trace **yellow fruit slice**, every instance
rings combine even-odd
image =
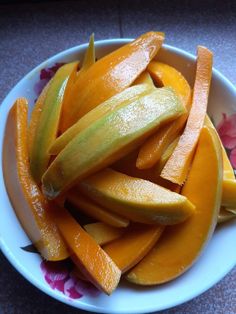
[[[80,119],[72,126],[64,132],[61,136],[57,138],[53,144],[50,149],[50,154],[56,155],[62,151],[69,142],[77,135],[82,131],[91,125],[96,121],[110,112],[114,110],[122,107],[142,96],[146,94],[153,88],[146,84],[141,84],[143,85],[135,86],[131,87],[116,95],[111,98],[93,109]]]
[[[174,119],[181,115],[185,110],[177,95],[171,88],[161,88],[153,91],[128,104],[109,113],[96,121],[80,133],[65,147],[51,164],[44,175],[42,181],[43,183],[42,188],[44,193],[47,198],[52,199],[71,187],[76,183],[89,175],[98,171],[108,166],[134,149],[163,123]]]
[[[201,133],[197,149],[189,175],[181,193],[197,206],[195,213],[184,223],[166,228],[161,238],[152,250],[126,277],[130,281],[142,285],[147,285],[160,284],[171,280],[177,277],[187,270],[196,260],[202,252],[212,235],[216,225],[221,202],[222,180],[223,172],[221,150],[220,144],[217,137],[213,131],[209,128],[204,127]]]
[[[182,102],[185,107],[187,112],[175,121],[168,124],[151,136],[147,140],[140,148],[139,153],[136,164],[139,169],[147,169],[154,166],[158,162],[166,148],[170,145],[181,132],[187,119],[188,115],[191,105],[191,89],[188,83],[181,73],[174,68],[166,64],[157,61],[153,61],[148,65],[148,70],[156,84],[161,86],[172,87],[178,95],[182,101]]]
[[[137,225],[133,225],[128,227],[124,235],[115,241],[104,246],[103,248],[123,273],[127,271],[136,265],[150,250],[155,244],[158,240],[164,230],[163,226]]]
[[[123,235],[123,234],[125,230],[124,228],[119,228],[113,227],[104,223],[100,222],[96,222],[96,223],[87,224],[83,226],[86,231],[99,245],[103,245],[115,240]]]
[[[65,259],[69,256],[66,245],[61,236],[51,215],[50,206],[31,176],[29,162],[27,139],[28,125],[27,127],[28,104],[26,98],[18,98],[9,113],[6,125],[3,149],[3,171],[6,187],[15,212],[22,226],[30,239],[44,259],[52,261],[57,261]]]
[[[117,266],[95,241],[92,237],[89,236],[87,232],[83,229],[69,213],[66,209],[58,207],[54,212],[54,218],[57,225],[61,233],[71,252],[71,258],[85,276],[87,278],[99,289],[106,293],[106,294],[110,295],[117,286],[119,282],[121,273]]]
[[[150,224],[164,224],[162,225],[175,224],[184,221],[194,212],[194,206],[186,197],[170,191],[149,181],[131,177],[108,168],[92,176],[87,178],[78,184],[77,187],[80,191],[91,198],[100,205],[133,221]]]
[[[67,194],[67,200],[80,211],[89,216],[107,224],[116,227],[127,227],[129,224],[129,220],[114,213],[107,210],[93,202],[88,198],[85,197],[79,193],[75,189],[70,191]]]

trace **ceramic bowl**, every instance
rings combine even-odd
[[[140,287],[122,281],[118,288],[110,297],[99,292],[89,284],[80,281],[75,277],[72,264],[68,262],[52,263],[44,262],[34,250],[28,238],[17,219],[7,194],[1,170],[0,177],[0,197],[1,201],[0,224],[0,238],[1,250],[9,261],[25,278],[42,291],[54,298],[76,308],[97,312],[110,313],[145,313],[170,308],[190,300],[199,295],[210,288],[225,276],[236,264],[236,252],[235,248],[236,230],[236,220],[217,227],[213,237],[201,256],[191,269],[177,279],[162,285],[150,287]],[[50,58],[38,66],[23,78],[9,93],[0,107],[0,156],[2,160],[2,149],[5,124],[8,112],[17,97],[26,97],[29,101],[31,109],[42,87],[55,72],[60,63],[68,62],[77,59],[81,59],[87,46],[84,44],[64,51]],[[236,89],[221,73],[214,69],[208,111],[216,126],[220,125],[220,131],[222,138],[227,139],[224,143],[230,156],[232,163],[236,166],[236,155],[234,151],[236,131],[236,117],[235,113],[236,109]],[[195,57],[179,49],[165,45],[158,54],[158,59],[171,65],[183,73],[191,85],[193,85],[195,66]],[[96,55],[98,59],[113,50],[127,43],[131,39],[113,39],[96,42]],[[232,144],[227,143],[233,139]]]

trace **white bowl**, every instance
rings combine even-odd
[[[97,293],[90,287],[80,282],[76,282],[67,265],[61,264],[54,270],[46,270],[41,258],[38,254],[29,253],[21,248],[31,243],[16,217],[5,188],[2,170],[0,176],[0,196],[1,202],[0,225],[0,238],[1,250],[13,266],[30,282],[44,292],[58,300],[78,308],[90,311],[108,313],[145,313],[170,308],[190,300],[207,290],[224,277],[236,264],[236,252],[235,248],[236,230],[236,222],[232,221],[217,228],[212,239],[202,255],[194,266],[178,279],[166,284],[145,288],[122,282],[117,290],[109,297],[101,293]],[[0,108],[0,158],[2,158],[2,147],[5,124],[8,112],[17,97],[23,96],[29,99],[32,108],[36,95],[34,91],[34,86],[39,80],[39,73],[42,68],[47,68],[58,62],[68,62],[82,57],[88,44],[69,49],[54,56],[37,67],[28,74],[12,89],[3,102]],[[222,113],[229,115],[235,113],[236,89],[221,73],[214,69],[208,111],[217,125],[222,118]],[[182,72],[192,85],[194,76],[195,64],[195,57],[179,49],[165,45],[158,54],[158,59],[175,67]],[[130,41],[130,39],[114,39],[96,42],[96,54],[98,58]]]

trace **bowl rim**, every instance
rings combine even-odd
[[[232,262],[218,277],[208,282],[208,283],[198,294],[194,293],[190,293],[187,297],[183,297],[178,301],[173,301],[162,307],[157,307],[157,305],[147,305],[145,311],[139,312],[136,310],[120,311],[116,309],[109,312],[99,306],[98,308],[94,305],[82,302],[79,302],[79,308],[77,302],[72,302],[63,295],[57,294],[49,287],[45,287],[40,280],[30,274],[25,267],[12,255],[11,250],[7,245],[0,232],[0,250],[13,267],[29,282],[37,288],[51,297],[70,306],[84,310],[99,313],[119,313],[128,314],[148,313],[172,308],[191,300],[200,295],[212,287],[223,278],[232,270],[236,263]],[[88,45],[88,43],[84,43],[64,50],[48,58],[35,67],[15,84],[4,98],[0,106],[0,117],[3,110],[3,104],[8,103],[8,99],[13,89],[17,89],[22,81],[26,80],[31,77],[34,73],[47,66],[48,62],[52,63],[57,59],[65,57],[69,54],[72,54],[78,50],[84,50]],[[95,46],[100,47],[113,44],[126,44],[132,41],[134,38],[114,38],[112,39],[107,39],[95,41]],[[192,61],[197,59],[194,55],[184,50],[167,44],[163,44],[162,47],[167,50],[187,58]],[[213,67],[213,75],[219,80],[223,82],[236,97],[236,88],[231,81],[227,78],[219,71]],[[1,168],[2,170],[2,163]]]

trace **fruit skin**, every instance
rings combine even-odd
[[[88,279],[99,289],[106,293],[106,294],[110,295],[117,286],[120,280],[121,272],[115,264],[110,258],[95,241],[76,221],[69,213],[66,209],[59,207],[54,211],[54,218],[57,225],[71,253],[71,259],[85,276]]]
[[[29,153],[30,157],[30,167],[32,175],[34,179],[38,184],[41,182],[41,178],[47,167],[50,159],[49,149],[56,138],[58,130],[60,118],[63,99],[64,94],[68,79],[72,71],[77,68],[79,62],[74,62],[65,65],[58,69],[55,75],[52,79],[47,91],[38,122],[33,141],[33,144]]]
[[[205,47],[199,46],[198,49],[197,65],[196,74],[193,92],[192,106],[191,107],[185,129],[173,153],[166,164],[161,173],[161,177],[177,184],[181,185],[184,183],[188,173],[191,162],[193,158],[196,147],[201,130],[204,124],[208,101],[212,72],[213,53]]]
[[[52,199],[71,187],[77,182],[90,175],[111,164],[134,149],[138,146],[163,123],[172,120],[176,118],[185,112],[184,108],[178,97],[171,88],[161,88],[153,91],[146,95],[139,98],[123,107],[117,109],[109,113],[96,121],[80,133],[65,147],[51,164],[45,173],[42,179],[42,188],[44,193],[47,198]]]
[[[154,83],[148,71],[146,69],[145,71],[141,73],[133,83],[133,85],[146,84],[150,85],[151,87],[155,87]]]
[[[222,184],[223,169],[222,168],[222,157],[220,144],[217,137],[213,131],[209,128],[204,127],[202,130],[193,163],[186,182],[181,193],[196,205],[196,212],[184,223],[166,228],[161,238],[152,250],[126,277],[130,281],[142,285],[148,285],[159,284],[170,281],[185,272],[193,264],[203,251],[214,231],[216,224],[221,202]]]
[[[69,256],[66,246],[55,224],[51,215],[51,208],[34,181],[30,173],[28,153],[27,136],[27,122],[28,104],[26,98],[18,98],[9,113],[6,125],[3,149],[3,171],[6,188],[14,210],[23,228],[32,242],[38,250],[44,259],[51,261],[57,261],[65,259]]]
[[[108,100],[93,109],[80,119],[68,129],[59,137],[56,139],[49,150],[50,154],[55,155],[59,154],[72,139],[79,133],[88,127],[97,120],[113,110],[117,109],[126,105],[130,102],[135,100],[151,91],[153,87],[147,84],[143,84],[138,86],[133,86],[124,90],[121,93],[117,94]]]
[[[77,185],[78,190],[88,196],[96,202],[111,211],[119,214],[135,222],[150,224],[172,225],[183,221],[190,217],[194,211],[194,206],[186,197],[170,191],[162,187],[145,180],[131,177],[108,168],[85,179]]]
[[[120,228],[127,227],[129,224],[129,220],[114,213],[109,211],[95,203],[88,198],[85,197],[76,191],[76,189],[71,189],[67,194],[67,200],[80,211],[84,213],[88,216],[115,227]]]
[[[180,72],[179,72],[174,68],[166,64],[156,61],[152,61],[148,67],[148,71],[156,84],[160,86],[172,87],[178,95],[186,109],[186,113],[176,120],[168,124],[147,139],[144,143],[140,148],[139,153],[136,164],[139,169],[148,169],[154,166],[159,160],[164,152],[171,143],[177,138],[184,127],[186,120],[187,120],[189,111],[191,107],[191,88],[187,81]]]
[[[163,226],[153,226],[141,224],[134,224],[127,228],[123,236],[112,242],[104,246],[103,248],[123,273],[127,271],[136,265],[152,248],[158,240],[163,232],[164,228]]]
[[[80,118],[95,107],[106,100],[130,86],[137,77],[145,70],[149,63],[154,57],[160,48],[164,40],[164,33],[150,32],[142,35],[132,42],[125,45],[100,59],[93,65],[82,75],[77,80],[72,91],[68,107],[70,110],[67,115],[63,119],[63,131],[64,131],[76,122]]]
[[[93,223],[87,224],[83,226],[87,233],[101,246],[113,241],[122,236],[125,231],[125,228],[121,228],[113,227],[109,225],[102,222],[95,222],[97,223]],[[115,264],[118,266],[116,262]]]

